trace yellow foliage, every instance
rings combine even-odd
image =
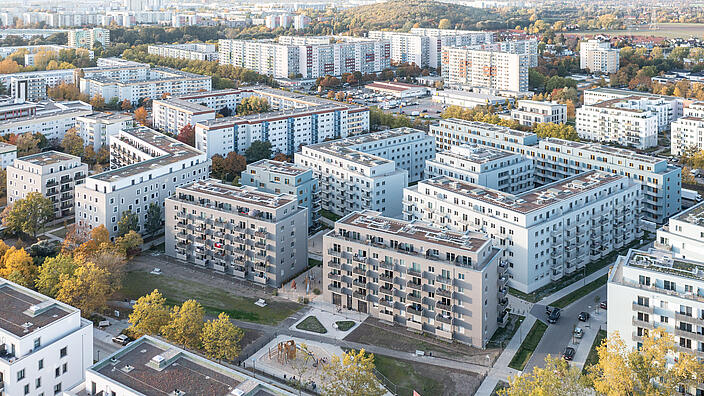
[[[2,266],[0,269],[0,276],[26,287],[32,288],[38,271],[37,267],[35,266],[31,257],[24,249],[17,249],[14,247],[10,247],[5,253],[2,258]]]

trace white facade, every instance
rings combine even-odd
[[[426,167],[425,178],[432,178],[438,176],[444,176],[479,185],[500,191],[514,194],[526,191],[533,188],[533,161],[521,155],[497,149],[466,145],[452,147],[447,151],[437,152],[434,159],[426,160]]]
[[[523,292],[529,293],[580,269],[590,262],[598,259],[638,238],[641,232],[639,227],[641,194],[637,184],[625,177],[594,171],[590,171],[519,194],[510,194],[443,176],[425,180],[404,190],[403,218],[409,220],[417,219],[430,222],[439,227],[448,227],[460,232],[471,231],[484,232],[494,240],[494,245],[504,250],[502,258],[509,262],[510,285]]]
[[[447,86],[461,86],[480,87],[493,89],[519,92],[528,91],[528,71],[531,60],[531,55],[469,48],[451,47],[443,47],[442,52],[442,75]]]
[[[678,156],[682,155],[684,151],[689,149],[704,150],[704,103],[698,102],[684,108],[684,116],[678,119],[671,124],[671,154]]]
[[[17,150],[16,146],[6,143],[0,143],[0,165],[1,169],[5,169],[9,166],[13,165],[15,160],[17,157]]]
[[[145,127],[121,130],[117,135],[109,137],[111,164],[112,169],[86,178],[86,182],[76,188],[75,199],[76,224],[85,227],[89,230],[102,225],[106,226],[112,238],[118,233],[117,224],[125,211],[130,211],[138,216],[139,222],[137,231],[142,233],[150,203],[156,203],[160,206],[163,218],[164,212],[164,200],[175,192],[176,187],[207,178],[210,162],[203,153],[187,145],[158,132]]]
[[[668,129],[670,124],[678,118],[683,116],[685,104],[692,101],[684,98],[664,95],[646,93],[624,89],[602,87],[600,88],[588,89],[583,92],[584,105],[593,105],[605,101],[616,99],[624,99],[633,96],[650,98],[655,99],[663,99],[667,106],[667,114],[666,118],[659,118],[659,126],[660,130],[664,130]]]
[[[619,70],[620,54],[619,49],[612,49],[609,42],[602,42],[598,40],[590,40],[580,42],[580,69],[587,69],[593,73],[603,73],[610,74],[615,73]]]
[[[110,45],[110,30],[96,27],[97,28],[88,29],[68,30],[68,46],[74,48],[85,48],[92,49],[96,43],[100,43],[104,49]]]
[[[704,263],[704,203],[700,203],[670,218],[668,224],[658,229],[655,247],[669,252],[678,258],[695,260]]]
[[[176,98],[168,98],[170,99],[156,100],[152,101],[152,117],[154,128],[171,133],[176,134],[186,125],[194,126],[198,123],[216,119],[216,111],[210,108],[184,100]]]
[[[48,139],[55,139],[60,141],[68,130],[76,125],[76,121],[78,117],[84,116],[92,113],[92,106],[86,103],[78,101],[68,102],[52,102],[48,101],[39,103],[35,114],[30,116],[21,117],[8,120],[0,124],[0,135],[31,133],[41,133]]]
[[[584,105],[576,110],[576,129],[580,138],[593,141],[617,143],[624,146],[631,146],[641,149],[657,146],[659,125],[668,119],[668,104],[662,99],[633,96],[626,98],[609,100],[591,105]]]
[[[434,102],[454,106],[458,106],[472,109],[477,106],[490,106],[505,105],[508,103],[513,103],[514,99],[496,95],[458,90],[446,89],[444,90],[437,90],[433,93],[432,100]]]
[[[521,125],[528,126],[532,126],[538,123],[553,123],[557,124],[567,122],[567,105],[554,102],[545,102],[529,100],[519,100],[517,103],[517,108],[511,110],[511,119],[518,121]]]
[[[34,72],[28,72],[9,74],[0,74],[0,83],[11,92],[11,96],[18,99],[30,101],[35,101],[42,100],[47,98],[47,88],[56,86],[62,83],[66,83],[70,84],[74,82],[74,69],[65,69],[63,70],[40,71]]]
[[[81,318],[80,310],[8,281],[0,278],[0,356],[0,393],[10,396],[19,395],[56,395],[75,387],[84,381],[86,369],[93,363],[93,326],[91,322]]]
[[[148,54],[165,57],[189,60],[210,61],[218,61],[218,54],[214,44],[196,43],[190,44],[158,45],[148,45]]]
[[[76,125],[77,133],[83,140],[84,146],[92,146],[96,154],[99,149],[108,144],[109,137],[116,135],[121,129],[130,128],[134,125],[134,118],[129,114],[123,114],[117,113],[115,114],[96,112],[88,115],[76,117]]]

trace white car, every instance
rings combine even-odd
[[[575,327],[574,334],[575,338],[581,339],[583,337],[584,333],[582,329],[578,327],[576,329]]]

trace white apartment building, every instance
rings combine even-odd
[[[532,126],[538,123],[553,123],[558,124],[567,122],[567,105],[554,102],[547,102],[528,100],[519,100],[517,103],[517,108],[511,110],[511,119],[518,121],[521,125],[528,126]]]
[[[30,192],[39,192],[51,200],[54,206],[54,215],[55,219],[71,216],[74,210],[74,191],[76,186],[82,184],[88,172],[88,166],[82,163],[80,157],[54,151],[48,151],[15,159],[14,164],[7,167],[7,203],[11,204],[26,197]]]
[[[240,395],[245,396],[294,396],[294,394],[254,378],[242,369],[233,369],[214,362],[159,339],[148,336],[144,336],[109,355],[97,363],[87,368],[84,383],[77,395],[98,395],[139,396],[160,394],[197,395],[207,391],[207,395],[216,396]]]
[[[277,288],[303,271],[308,265],[307,235],[308,231],[308,209],[299,205],[296,195],[268,193],[249,186],[237,187],[210,179],[196,182],[176,188],[175,194],[166,199],[166,254],[197,266]]]
[[[464,107],[470,109],[479,106],[494,106],[505,105],[508,103],[513,103],[515,99],[486,93],[472,92],[460,90],[444,89],[442,90],[437,90],[433,93],[432,100],[434,102],[448,105]]]
[[[469,48],[453,47],[442,47],[442,75],[447,86],[460,86],[479,87],[518,92],[528,91],[528,71],[532,56],[528,54],[519,54]]]
[[[469,46],[494,42],[492,32],[420,28],[413,28],[410,32],[382,31],[369,31],[368,37],[374,39],[386,39],[390,40],[391,58],[394,62],[414,64],[420,67],[438,68],[441,63],[441,49],[445,46]]]
[[[88,177],[84,183],[76,187],[75,198],[76,225],[85,227],[89,230],[100,225],[105,225],[113,238],[118,232],[117,224],[125,211],[136,213],[139,219],[138,232],[142,230],[150,203],[156,203],[161,207],[163,216],[164,200],[175,192],[176,187],[207,178],[210,164],[204,153],[154,130],[144,127],[120,130],[117,135],[109,136],[111,166],[110,170]]]
[[[501,249],[492,246],[492,241],[482,234],[454,232],[422,222],[400,220],[383,216],[378,212],[364,210],[349,214],[335,223],[335,228],[323,235],[323,300],[338,306],[368,314],[383,321],[401,325],[412,331],[427,333],[448,340],[455,340],[483,349],[498,326],[505,323],[507,299],[507,265],[501,259]]]
[[[100,148],[107,146],[109,137],[117,134],[120,130],[133,127],[134,121],[132,115],[124,113],[109,113],[96,112],[76,118],[76,125],[77,133],[83,140],[85,146],[92,146],[96,154]]]
[[[619,49],[612,49],[610,43],[597,40],[580,41],[580,69],[587,69],[593,73],[601,73],[610,74],[615,73],[619,70],[620,54]]]
[[[671,155],[681,156],[685,150],[691,149],[704,150],[704,102],[696,102],[684,108],[684,116],[677,119],[671,125]]]
[[[70,49],[70,47],[64,45],[48,44],[43,45],[35,45],[13,46],[0,47],[0,59],[8,56],[19,51],[25,52],[24,57],[24,66],[34,66],[35,55],[39,53],[47,53],[58,56],[62,50]],[[89,59],[94,59],[94,52],[91,50],[79,50],[78,54],[82,53],[80,51],[86,51],[84,53],[88,55]]]
[[[449,150],[437,152],[434,159],[426,160],[425,178],[432,178],[438,176],[444,176],[479,185],[504,192],[514,194],[526,191],[534,187],[534,170],[533,161],[521,155],[502,150],[472,145],[453,146]]]
[[[428,221],[439,227],[449,227],[459,232],[473,231],[485,233],[493,239],[494,245],[504,250],[503,257],[509,264],[511,286],[523,292],[529,293],[583,267],[591,261],[599,259],[639,237],[641,232],[639,227],[641,194],[638,185],[626,177],[595,171],[587,172],[518,194],[510,194],[444,176],[426,180],[404,190],[403,219]]]
[[[177,134],[184,126],[189,125],[194,126],[198,123],[216,119],[216,110],[210,108],[199,104],[176,98],[165,99],[155,100],[152,103],[152,116],[153,124],[156,129],[174,134]]]
[[[576,130],[580,138],[593,141],[618,143],[623,146],[632,146],[639,149],[644,149],[657,146],[659,121],[667,118],[668,105],[661,99],[633,96],[625,98],[609,100],[591,105],[584,105],[576,110]]]
[[[695,260],[704,263],[704,203],[700,203],[670,218],[668,224],[658,229],[655,248],[669,252],[677,258]]]
[[[0,97],[0,121],[3,121],[17,118],[31,116],[36,114],[37,107],[38,107],[36,103],[28,102],[11,97],[11,96],[4,95]]]
[[[39,101],[47,98],[47,89],[58,85],[62,83],[74,83],[74,69],[28,72],[0,75],[0,83],[10,91],[12,97],[18,99],[26,101]]]
[[[538,56],[537,52],[538,46],[538,40],[533,38],[534,39],[510,40],[480,44],[469,48],[477,49],[501,52],[516,54],[524,54],[529,56],[529,67],[538,67]]]
[[[430,126],[429,134],[435,137],[437,150],[447,150],[454,146],[469,144],[475,144],[509,151],[524,155],[534,160],[536,184],[547,184],[591,170],[598,170],[628,177],[640,184],[642,192],[641,212],[645,220],[661,224],[681,209],[681,168],[669,164],[667,160],[646,155],[642,155],[630,150],[611,147],[592,143],[576,142],[552,138],[540,139],[534,133],[520,131],[496,125],[457,119],[447,119]]]
[[[667,115],[664,119],[658,116],[659,128],[661,131],[669,129],[670,124],[678,118],[683,116],[685,105],[692,103],[693,101],[684,98],[664,95],[654,94],[624,89],[603,87],[585,90],[583,94],[584,105],[593,105],[602,102],[615,99],[624,99],[632,96],[656,99],[663,99],[667,107]],[[652,102],[658,105],[653,110],[653,111],[658,110],[660,103],[656,101]]]
[[[166,68],[143,68],[135,66],[125,68],[121,67],[110,69],[97,68],[90,70],[84,70],[84,77],[79,77],[79,84],[81,92],[90,96],[101,95],[106,102],[116,98],[120,101],[127,100],[136,105],[140,99],[159,99],[163,94],[181,95],[204,91],[210,91],[212,87],[212,77]]]
[[[0,143],[0,168],[5,169],[9,166],[13,165],[15,160],[17,157],[17,147],[13,145],[6,143]]]
[[[214,44],[198,43],[193,43],[189,44],[157,45],[148,45],[148,54],[165,57],[189,60],[210,61],[214,62],[218,60],[218,53]]]
[[[69,129],[74,127],[78,117],[84,116],[93,113],[92,106],[81,101],[61,102],[44,101],[36,104],[36,108],[33,115],[10,119],[0,124],[0,135],[31,133],[40,133],[49,139],[61,140]]]
[[[86,48],[91,49],[98,43],[100,43],[104,49],[110,45],[110,30],[96,27],[91,29],[84,29],[68,30],[68,46],[74,48]]]
[[[84,381],[86,369],[92,364],[93,354],[93,324],[80,316],[80,310],[4,279],[0,278],[0,356],[0,394],[9,396],[20,395],[57,395],[78,385]]]

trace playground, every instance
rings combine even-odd
[[[285,336],[279,336],[254,354],[245,362],[248,367],[252,367],[284,381],[297,381],[302,378],[309,388],[314,390],[322,382],[323,374],[323,366],[335,355],[341,355],[345,352],[337,346]]]

